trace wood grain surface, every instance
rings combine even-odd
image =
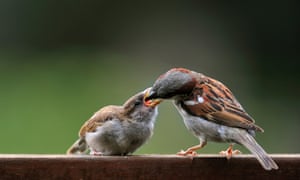
[[[279,166],[279,170],[266,171],[262,168],[256,159],[251,155],[238,155],[229,160],[219,155],[200,155],[196,157],[182,157],[174,155],[147,155],[125,156],[78,156],[56,155],[0,155],[0,180],[11,179],[28,179],[32,180],[37,179],[124,179],[228,179],[232,180],[237,179],[273,179],[300,179],[300,154],[283,154],[271,155]]]

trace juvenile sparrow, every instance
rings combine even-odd
[[[79,132],[79,139],[71,146],[67,152],[67,154],[85,154],[90,150],[90,154],[99,155],[124,155],[131,154],[141,146],[152,136],[155,122],[158,113],[157,106],[160,102],[160,100],[151,100],[145,101],[144,97],[149,93],[149,88],[142,92],[141,92],[128,99],[122,106],[109,105],[102,108],[92,116],[89,120],[84,123]]]
[[[233,143],[241,144],[253,153],[261,164],[265,170],[278,169],[277,164],[271,159],[260,145],[254,140],[255,131],[263,132],[262,128],[254,124],[254,120],[250,117],[230,91],[224,84],[214,79],[190,70],[182,68],[174,68],[161,75],[155,82],[150,92],[144,96],[146,100],[161,99],[173,99],[175,106],[181,115],[188,130],[192,132],[200,141],[199,145],[194,146],[178,153],[180,155],[195,155],[197,150],[205,146],[207,141],[224,142],[232,143],[226,151],[222,151],[221,154],[225,154],[228,159],[234,154],[240,153],[237,151],[233,151],[232,148]]]

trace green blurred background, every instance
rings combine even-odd
[[[59,1],[49,0],[40,1],[26,0],[1,0],[0,6],[0,153],[36,153],[41,154],[52,153],[59,154],[64,153],[77,137],[78,129],[93,113],[103,106],[110,104],[122,104],[127,98],[151,85],[158,76],[173,67],[185,67],[205,74],[220,80],[229,86],[244,107],[256,120],[257,124],[265,129],[265,133],[256,135],[258,141],[269,153],[297,153],[300,149],[300,121],[299,42],[297,38],[299,27],[299,11],[294,1],[255,1],[230,3],[225,1],[211,3],[198,1],[136,1],[115,1],[99,0],[95,1],[63,0]],[[160,114],[157,120],[154,135],[150,141],[136,152],[136,154],[173,153],[199,143],[186,129],[180,117],[171,102],[167,101],[160,105]],[[215,153],[227,148],[227,144],[209,143],[201,152],[206,153]],[[247,152],[243,147],[237,147]]]

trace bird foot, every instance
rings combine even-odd
[[[92,150],[90,151],[90,155],[99,156],[103,156],[103,153],[101,152],[96,151]]]
[[[226,156],[227,159],[229,159],[233,156],[231,155],[234,155],[242,154],[242,152],[238,150],[233,150],[231,145],[227,150],[219,152],[220,155],[222,155]]]
[[[198,150],[205,146],[206,142],[200,142],[200,144],[198,145],[193,146],[187,149],[186,151],[182,150],[181,151],[177,153],[177,155],[184,156],[188,156],[188,155],[193,157],[198,155],[196,151],[197,150]]]
[[[182,150],[181,151],[177,153],[177,155],[184,156],[197,156],[198,155],[196,151],[190,150],[185,150],[187,151]]]

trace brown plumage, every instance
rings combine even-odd
[[[79,132],[79,137],[84,137],[86,133],[93,132],[95,132],[97,127],[98,127],[102,126],[105,122],[114,119],[120,119],[118,120],[123,121],[125,120],[121,117],[119,117],[123,114],[124,108],[120,107],[122,106],[109,105],[102,108],[97,112],[87,121],[84,124],[81,128]]]
[[[224,85],[220,82],[208,77],[201,75],[201,78],[195,86],[191,94],[185,100],[191,100],[197,102],[198,97],[204,98],[202,103],[196,103],[193,105],[188,105],[182,104],[182,107],[191,114],[195,116],[203,117],[208,120],[212,121],[216,123],[232,127],[237,127],[245,129],[258,131],[263,132],[263,129],[253,123],[256,122],[250,117],[233,95],[231,91]]]
[[[214,79],[197,72],[182,68],[174,68],[160,76],[155,82],[150,92],[146,97],[146,99],[173,99],[175,106],[183,118],[185,125],[200,141],[199,145],[194,146],[178,153],[180,155],[195,154],[195,151],[205,146],[208,141],[238,143],[243,145],[251,151],[257,158],[263,167],[267,170],[278,169],[277,165],[267,154],[259,144],[255,141],[254,136],[256,131],[263,132],[262,128],[255,124],[254,120],[244,109],[228,88],[222,83]],[[232,151],[232,145],[226,150],[228,151],[223,152],[229,159],[236,151]]]
[[[90,150],[90,154],[99,155],[124,155],[132,153],[149,139],[152,135],[155,121],[158,113],[157,106],[160,102],[160,100],[144,101],[144,96],[148,93],[149,89],[146,90],[137,94],[130,98],[121,106],[110,105],[102,108],[92,116],[89,120],[84,123],[79,132],[79,139],[68,149],[67,154],[85,154]]]

